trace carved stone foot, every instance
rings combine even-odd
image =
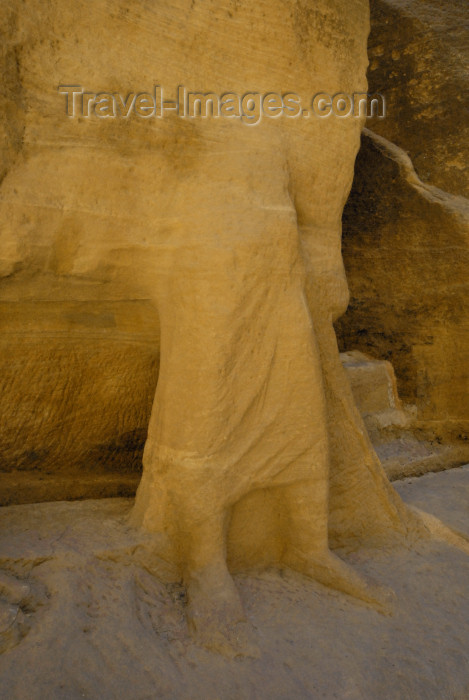
[[[195,640],[198,644],[210,650],[231,658],[242,656],[259,657],[259,651],[252,639],[254,632],[246,620],[240,598],[230,574],[224,566],[212,566],[192,573],[186,577],[186,583],[188,602],[186,615],[189,629]]]
[[[0,601],[0,636],[5,635],[15,622],[18,616],[19,610],[18,606],[10,604],[4,601]]]
[[[30,593],[30,588],[28,584],[4,572],[0,572],[0,654],[16,645],[27,632],[29,628],[20,604],[27,599]]]
[[[291,568],[328,587],[344,593],[352,597],[360,600],[370,605],[379,612],[388,615],[392,613],[392,604],[395,599],[395,594],[391,589],[381,586],[371,579],[360,575],[351,567],[330,551],[318,552],[307,556],[298,551],[291,550],[287,555],[284,561]]]
[[[7,600],[13,604],[18,604],[28,596],[30,592],[30,588],[29,584],[1,571],[0,572],[0,597]]]

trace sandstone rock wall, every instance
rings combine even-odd
[[[309,95],[313,87],[358,91],[347,70],[334,74],[328,40],[342,29],[331,16],[341,8],[338,0],[324,13],[306,3],[263,3],[244,11],[238,3],[197,5],[200,21],[188,26],[194,3],[180,1],[165,9],[164,20],[143,2],[71,6],[58,0],[48,4],[32,2],[26,11],[18,1],[2,5],[2,76],[0,135],[1,152],[0,365],[2,408],[0,461],[3,502],[132,493],[139,479],[141,457],[158,373],[160,324],[149,288],[155,265],[161,265],[149,232],[154,220],[165,220],[160,241],[175,234],[174,210],[182,207],[192,222],[194,211],[213,208],[218,192],[200,181],[208,161],[213,181],[238,182],[232,208],[245,207],[241,225],[250,220],[249,207],[257,206],[249,192],[262,181],[261,205],[272,213],[285,196],[285,141],[289,148],[290,188],[296,191],[295,205],[306,245],[328,275],[329,298],[338,298],[338,314],[346,297],[338,244],[338,219],[346,192],[352,173],[331,169],[330,163],[354,150],[357,133],[325,149],[316,148],[321,136],[302,122],[291,137],[265,125],[237,136],[216,162],[216,144],[230,143],[229,131],[168,118],[163,129],[145,121],[67,120],[57,85],[81,81],[88,90],[146,89],[159,82],[172,93],[182,78],[193,89],[279,91],[293,63],[299,67],[287,88]],[[467,244],[465,204],[448,196],[467,193],[465,121],[461,119],[465,80],[465,3],[376,0],[372,3],[373,30],[370,41],[370,88],[386,93],[389,117],[369,125],[410,152],[420,179],[446,191],[429,196],[392,150],[366,136],[359,160],[357,180],[345,217],[344,252],[353,296],[349,313],[338,327],[343,349],[359,348],[395,364],[401,398],[418,405],[421,424],[441,435],[464,436],[467,432],[467,291],[465,279]],[[364,30],[348,18],[343,59]],[[320,242],[309,231],[330,235],[337,253],[328,259]],[[238,59],[251,51],[253,25],[261,49],[255,62]],[[286,26],[292,27],[294,53],[285,52]],[[320,178],[324,181],[323,196],[313,202],[310,194]],[[326,44],[312,49],[311,37],[319,30]],[[206,50],[212,41],[218,42],[218,64]],[[247,157],[234,164],[242,145]],[[356,2],[361,15],[367,3]]]
[[[347,292],[340,252],[340,216],[353,176],[353,160],[359,144],[360,120],[344,120],[341,135],[333,123],[293,119],[286,130],[273,120],[254,127],[229,121],[185,120],[169,115],[164,120],[67,118],[64,97],[56,92],[59,85],[81,84],[85,90],[123,93],[149,91],[156,84],[166,89],[165,99],[174,99],[178,84],[195,91],[281,93],[291,90],[307,98],[315,91],[363,91],[368,10],[365,0],[346,3],[272,2],[165,2],[79,2],[34,0],[25,8],[20,1],[2,5],[4,91],[1,96],[3,110],[0,209],[0,295],[2,332],[0,366],[2,402],[1,463],[7,503],[38,488],[42,497],[127,494],[140,458],[158,371],[159,325],[155,299],[167,302],[167,322],[171,323],[171,304],[195,266],[207,279],[206,289],[187,284],[185,301],[188,312],[213,291],[214,269],[241,270],[243,257],[260,250],[275,265],[277,251],[285,250],[288,236],[297,241],[299,227],[324,292],[321,304],[333,304],[335,316],[345,308]],[[107,476],[119,473],[119,490],[111,488]],[[179,273],[178,281],[168,286],[168,270]],[[213,352],[209,336],[199,353]],[[195,378],[198,360],[191,358]]]
[[[469,411],[468,396],[467,355],[469,347],[467,272],[469,262],[467,201],[422,184],[416,176],[406,155],[391,144],[368,132],[363,136],[354,189],[344,214],[343,248],[352,295],[349,311],[338,324],[339,334],[344,347],[357,347],[378,357],[389,359],[395,367],[400,394],[404,401],[417,404],[419,422],[439,434],[463,439],[467,436]]]
[[[469,196],[469,124],[467,120],[469,71],[469,22],[467,1],[461,0],[371,0],[371,19],[372,27],[369,39],[369,67],[368,76],[371,90],[385,94],[388,112],[387,118],[370,122],[370,128],[403,148],[410,156],[417,174],[422,181],[455,195]]]
[[[374,0],[372,4],[372,29],[369,41],[370,68],[368,73],[371,90],[385,94],[388,109],[386,118],[369,120],[370,132],[363,136],[362,149],[357,160],[355,182],[344,214],[343,251],[351,295],[351,305],[337,327],[342,349],[360,349],[379,359],[390,359],[396,371],[399,393],[405,402],[417,404],[419,426],[440,439],[456,439],[467,445],[469,422],[469,382],[468,369],[469,335],[468,276],[469,250],[468,183],[467,130],[469,41],[467,4],[463,2],[396,0]]]

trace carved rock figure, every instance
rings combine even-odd
[[[340,253],[341,213],[350,188],[362,122],[354,117],[264,119],[256,127],[233,119],[70,119],[58,108],[56,85],[80,82],[89,89],[111,92],[153,80],[173,93],[180,83],[195,91],[277,93],[295,92],[305,99],[320,91],[329,94],[363,92],[366,87],[368,4],[365,0],[277,0],[210,2],[113,2],[111,15],[104,14],[105,2],[96,2],[83,13],[58,0],[11,19],[27,109],[19,154],[14,155],[2,185],[1,227],[5,294],[20,300],[36,295],[43,299],[148,299],[159,315],[161,364],[144,457],[144,471],[132,517],[133,524],[154,533],[154,567],[164,576],[183,579],[187,587],[189,624],[205,643],[223,651],[238,648],[244,614],[230,571],[273,564],[288,565],[320,582],[382,607],[388,594],[362,578],[329,548],[388,543],[428,533],[419,518],[409,512],[391,488],[372,450],[341,369],[332,323],[346,309],[348,294]]]

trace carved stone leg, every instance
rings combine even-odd
[[[248,641],[249,631],[240,598],[234,582],[227,568],[225,538],[225,514],[220,513],[200,522],[192,520],[187,535],[187,557],[184,569],[184,582],[186,587],[188,600],[187,615],[188,626],[197,641],[208,648],[230,656],[251,654],[255,651]]]
[[[149,440],[144,455],[145,472],[131,522],[139,526],[143,526],[154,534],[155,552],[166,561],[173,560],[186,588],[187,596],[186,618],[189,630],[199,644],[230,657],[241,655],[257,655],[256,650],[249,640],[252,632],[246,621],[240,598],[234,582],[227,568],[226,555],[226,541],[229,511],[220,501],[219,494],[210,469],[206,470],[204,460],[192,459],[174,451],[157,447],[153,450]],[[169,470],[175,476],[165,485],[164,474]]]
[[[389,612],[389,605],[395,595],[391,591],[360,575],[329,549],[328,542],[327,507],[327,480],[319,479],[295,484],[285,489],[285,499],[288,515],[289,526],[288,533],[289,537],[283,561],[290,567],[328,587],[335,589],[370,604],[381,612]]]

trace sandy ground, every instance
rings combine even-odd
[[[177,586],[164,586],[138,563],[138,541],[125,524],[125,516],[133,502],[129,499],[110,499],[97,501],[61,502],[0,508],[0,568],[29,582],[30,590],[15,621],[4,638],[0,664],[0,697],[5,700],[74,700],[82,697],[94,700],[155,700],[161,698],[220,700],[320,698],[347,700],[469,700],[469,558],[460,551],[438,544],[420,545],[417,550],[363,551],[352,560],[353,565],[394,589],[397,597],[392,616],[384,616],[354,601],[291,572],[268,571],[261,574],[235,577],[261,652],[259,658],[226,659],[194,645],[187,634],[183,613],[184,590]],[[469,533],[469,466],[394,483],[404,499],[433,513],[457,529]]]

